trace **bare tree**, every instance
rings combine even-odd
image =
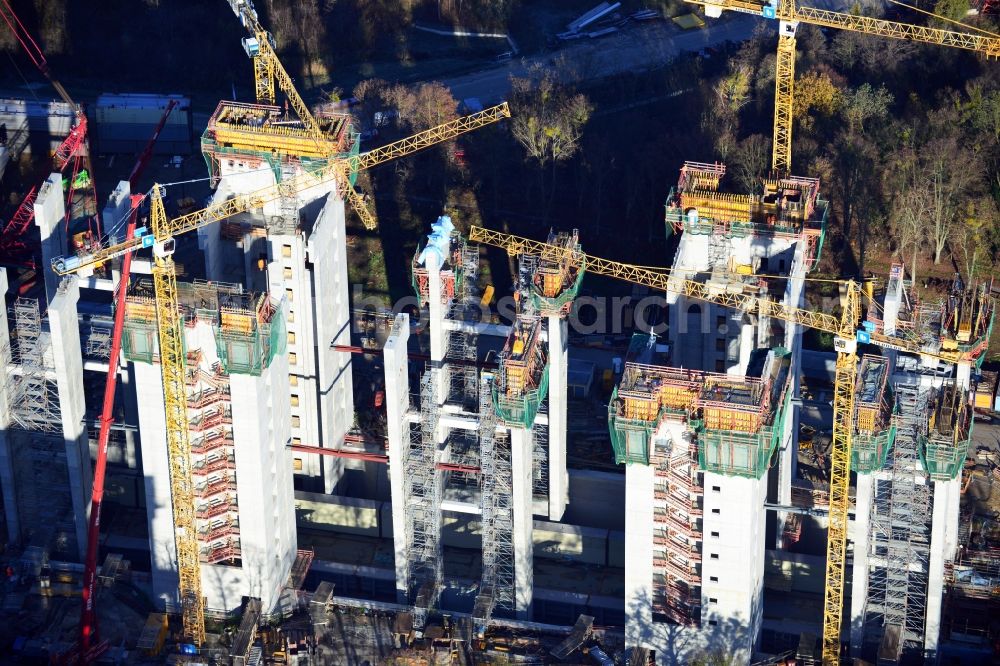
[[[584,128],[594,109],[585,95],[573,92],[570,88],[558,82],[552,72],[536,69],[529,73],[529,78],[512,78],[512,105],[515,110],[511,126],[513,135],[524,149],[528,158],[536,162],[539,167],[552,166],[552,183],[546,207],[547,211],[555,191],[555,176],[557,166],[577,152]],[[545,199],[544,170],[540,168],[539,175],[543,197]]]
[[[928,239],[927,224],[929,217],[929,203],[926,191],[916,187],[912,187],[901,193],[892,206],[891,219],[896,229],[899,241],[901,257],[905,256],[905,248],[910,247],[911,280],[916,280],[916,262],[920,252]]]
[[[457,103],[449,89],[439,82],[421,83],[415,87],[395,86],[389,96],[395,104],[401,124],[416,132],[448,122],[457,118]]]
[[[956,137],[953,135],[936,137],[921,151],[923,164],[922,173],[930,195],[930,231],[934,263],[939,265],[944,248],[953,232],[966,198],[979,183],[981,172],[969,152],[961,148]]]
[[[758,194],[762,191],[761,177],[766,173],[769,166],[771,147],[770,141],[763,134],[755,134],[740,142],[735,152],[735,177],[743,191]]]

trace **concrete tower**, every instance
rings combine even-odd
[[[208,610],[227,612],[240,608],[244,596],[260,598],[265,614],[276,610],[296,555],[296,542],[291,454],[286,447],[290,438],[288,367],[285,341],[287,305],[280,290],[256,296],[238,286],[179,283],[179,301],[185,324],[189,433],[191,445],[202,584]],[[134,366],[149,519],[153,594],[158,605],[176,608],[177,580],[171,494],[160,366],[157,361],[155,311],[149,282],[138,282],[127,297],[123,351]]]

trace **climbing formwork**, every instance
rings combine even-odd
[[[882,468],[895,437],[896,425],[891,419],[893,403],[891,391],[888,385],[890,370],[888,358],[866,354],[862,359],[858,372],[855,390],[855,412],[853,421],[854,431],[852,442],[851,470],[860,473],[869,473]]]
[[[219,177],[221,163],[242,164],[251,168],[269,167],[274,173],[276,182],[281,182],[281,163],[294,162],[308,172],[321,168],[332,158],[341,158],[358,153],[360,143],[348,115],[323,112],[314,114],[323,134],[322,138],[314,137],[299,120],[284,113],[280,107],[268,105],[221,101],[211,116],[201,139],[202,151],[214,186]]]
[[[693,424],[698,434],[699,465],[702,470],[726,475],[760,479],[769,466],[771,456],[779,443],[790,404],[790,357],[787,351],[777,347],[773,352],[772,361],[762,379],[714,375],[708,376],[695,402],[698,415]]]
[[[609,427],[616,464],[629,463],[650,464],[650,438],[663,419],[683,420],[689,414],[701,388],[705,376],[703,372],[628,361],[625,365],[621,380],[613,391],[609,406]],[[635,336],[633,344],[644,345],[649,336]]]
[[[973,427],[972,411],[969,405],[967,392],[953,382],[948,382],[933,391],[930,401],[930,409],[925,433],[918,438],[920,459],[924,469],[933,481],[947,481],[956,478],[963,468],[971,440]]]
[[[461,296],[467,293],[465,281],[466,264],[474,259],[465,240],[457,231],[453,230],[450,235],[449,254],[444,258],[440,268],[441,298],[443,304],[462,301]],[[427,304],[429,289],[428,269],[419,260],[426,246],[426,240],[419,243],[411,264],[411,285],[421,308]],[[475,265],[471,267],[474,273],[478,275],[478,254],[475,254]],[[476,280],[474,275],[471,279]]]
[[[533,306],[544,316],[566,316],[577,294],[585,272],[585,263],[578,236],[578,229],[571,233],[561,232],[551,232],[546,242],[550,246],[561,248],[567,251],[558,255],[558,260],[552,257],[544,257],[539,260],[530,281],[530,293]]]
[[[671,189],[666,202],[665,220],[668,234],[685,232],[695,235],[709,235],[721,238],[740,238],[754,236],[790,239],[807,243],[806,266],[810,270],[819,260],[824,242],[829,203],[819,198],[819,179],[793,176],[761,179],[760,194],[727,193],[721,189],[726,173],[726,165],[684,162],[676,188]]]
[[[178,316],[185,332],[182,337],[187,420],[199,558],[202,563],[241,566],[242,550],[237,495],[236,460],[231,381],[234,375],[260,376],[271,364],[275,356],[284,352],[286,340],[282,305],[268,295],[245,292],[240,285],[196,281],[192,283],[178,283]],[[123,350],[127,359],[136,363],[159,364],[156,329],[157,310],[151,282],[141,279],[131,286],[125,300],[126,313],[123,334]],[[199,343],[214,340],[214,349],[200,347]],[[199,333],[198,326],[208,327],[210,335]]]
[[[226,373],[259,376],[265,368],[269,366],[275,355],[283,353],[287,339],[282,311],[277,302],[266,294],[256,295],[239,292],[224,293],[219,291],[219,322],[216,331],[216,341],[219,358]]]
[[[655,621],[694,626],[701,624],[701,569],[703,490],[703,476],[699,471],[697,436],[690,428],[696,413],[695,402],[708,376],[703,372],[669,367],[669,348],[657,342],[656,336],[637,334],[632,338],[621,378],[609,402],[609,427],[616,463],[651,467],[652,496],[641,495],[637,501],[652,501],[652,549],[649,563],[652,589],[650,604]]]
[[[548,363],[546,347],[541,340],[542,321],[540,316],[531,312],[523,312],[518,314],[498,360],[498,372],[492,388],[494,405],[498,418],[511,427],[531,428],[540,407],[548,391]]]
[[[887,287],[873,292],[865,328],[868,334],[883,347],[893,348],[894,339],[905,341],[907,349],[917,345],[921,351],[948,362],[980,368],[984,360],[994,321],[994,303],[990,295],[992,291],[992,280],[974,285],[966,285],[956,276],[947,295],[943,298],[921,297],[914,291],[912,281],[904,279],[904,268],[897,263],[892,269]]]

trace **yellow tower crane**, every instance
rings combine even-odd
[[[779,21],[779,38],[776,61],[775,84],[775,105],[773,135],[772,168],[779,173],[789,173],[791,163],[796,38],[795,33],[799,23],[852,31],[882,37],[920,42],[969,50],[991,57],[1000,57],[1000,38],[989,33],[977,34],[909,24],[900,22],[821,9],[799,6],[796,0],[774,0],[770,2],[755,0],[684,0],[690,3],[704,6],[706,16],[717,17],[726,10],[756,15]]]
[[[285,95],[290,105],[302,123],[305,130],[319,145],[328,139],[326,131],[296,90],[291,77],[281,63],[274,49],[274,39],[270,32],[260,24],[251,0],[226,0],[251,37],[243,39],[244,49],[253,62],[256,99],[261,104],[274,104],[276,99],[276,85]],[[377,227],[377,220],[362,196],[347,182],[348,175],[353,176],[357,171],[348,170],[341,174],[334,174],[338,181],[338,192],[345,198],[361,220],[366,229],[373,230]]]
[[[862,285],[854,280],[840,281],[846,291],[840,316],[785,305],[759,295],[759,288],[747,285],[745,289],[736,282],[720,293],[699,282],[670,274],[669,269],[650,269],[591,256],[579,251],[473,226],[469,235],[470,240],[504,249],[511,255],[534,255],[556,263],[570,257],[571,261],[591,272],[693,299],[785,321],[833,334],[837,357],[835,375],[833,434],[831,457],[829,523],[823,629],[823,662],[827,665],[839,663],[841,620],[849,503],[849,486],[858,338],[882,347],[929,357],[952,363],[963,359],[956,353],[931,354],[921,350],[918,344],[876,332],[865,331],[859,336]]]
[[[272,186],[248,194],[240,195],[200,210],[168,220],[162,201],[162,186],[154,185],[151,192],[150,228],[137,236],[86,254],[55,258],[51,266],[57,274],[68,275],[141,248],[152,247],[154,260],[153,275],[157,316],[159,353],[164,395],[168,452],[184,638],[199,646],[205,639],[204,615],[199,556],[195,528],[195,512],[184,379],[183,320],[179,313],[175,265],[172,257],[177,236],[217,222],[236,214],[261,209],[265,204],[331,181],[342,183],[347,170],[364,170],[393,159],[407,155],[510,116],[508,106],[504,103],[359,155],[331,160],[317,171],[303,173]]]

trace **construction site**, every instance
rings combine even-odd
[[[405,263],[414,305],[387,309],[354,303],[348,271],[351,210],[367,231],[386,224],[357,180],[361,172],[490,126],[502,132],[516,110],[505,102],[364,151],[355,117],[304,102],[249,0],[227,0],[246,35],[256,102],[221,101],[199,128],[184,96],[103,96],[98,108],[100,150],[134,156],[134,166],[106,197],[98,201],[86,113],[54,78],[32,38],[5,0],[0,13],[62,101],[0,100],[4,137],[0,169],[38,141],[52,149],[51,175],[25,193],[0,235],[0,321],[0,499],[2,506],[0,652],[13,663],[328,664],[879,664],[992,663],[1000,652],[1000,438],[977,438],[976,428],[992,419],[997,377],[984,370],[996,312],[993,280],[955,277],[941,297],[923,296],[902,264],[865,279],[814,277],[829,235],[831,205],[818,177],[790,175],[795,26],[798,22],[996,54],[1000,39],[927,29],[784,4],[762,6],[780,19],[772,167],[747,192],[723,162],[685,162],[665,195],[661,268],[588,254],[602,242],[567,228],[528,238],[471,224],[450,211],[436,218]],[[579,300],[588,274],[629,284],[638,311],[647,293],[662,297],[649,324],[627,324],[618,336],[578,333]],[[179,151],[186,135],[205,160],[182,172],[145,167]],[[727,10],[761,13],[761,6],[735,0],[702,4],[708,18]],[[212,189],[201,203],[183,187],[197,181]],[[500,272],[510,273],[511,294],[494,293]],[[820,349],[805,342],[809,331],[830,341]]]

